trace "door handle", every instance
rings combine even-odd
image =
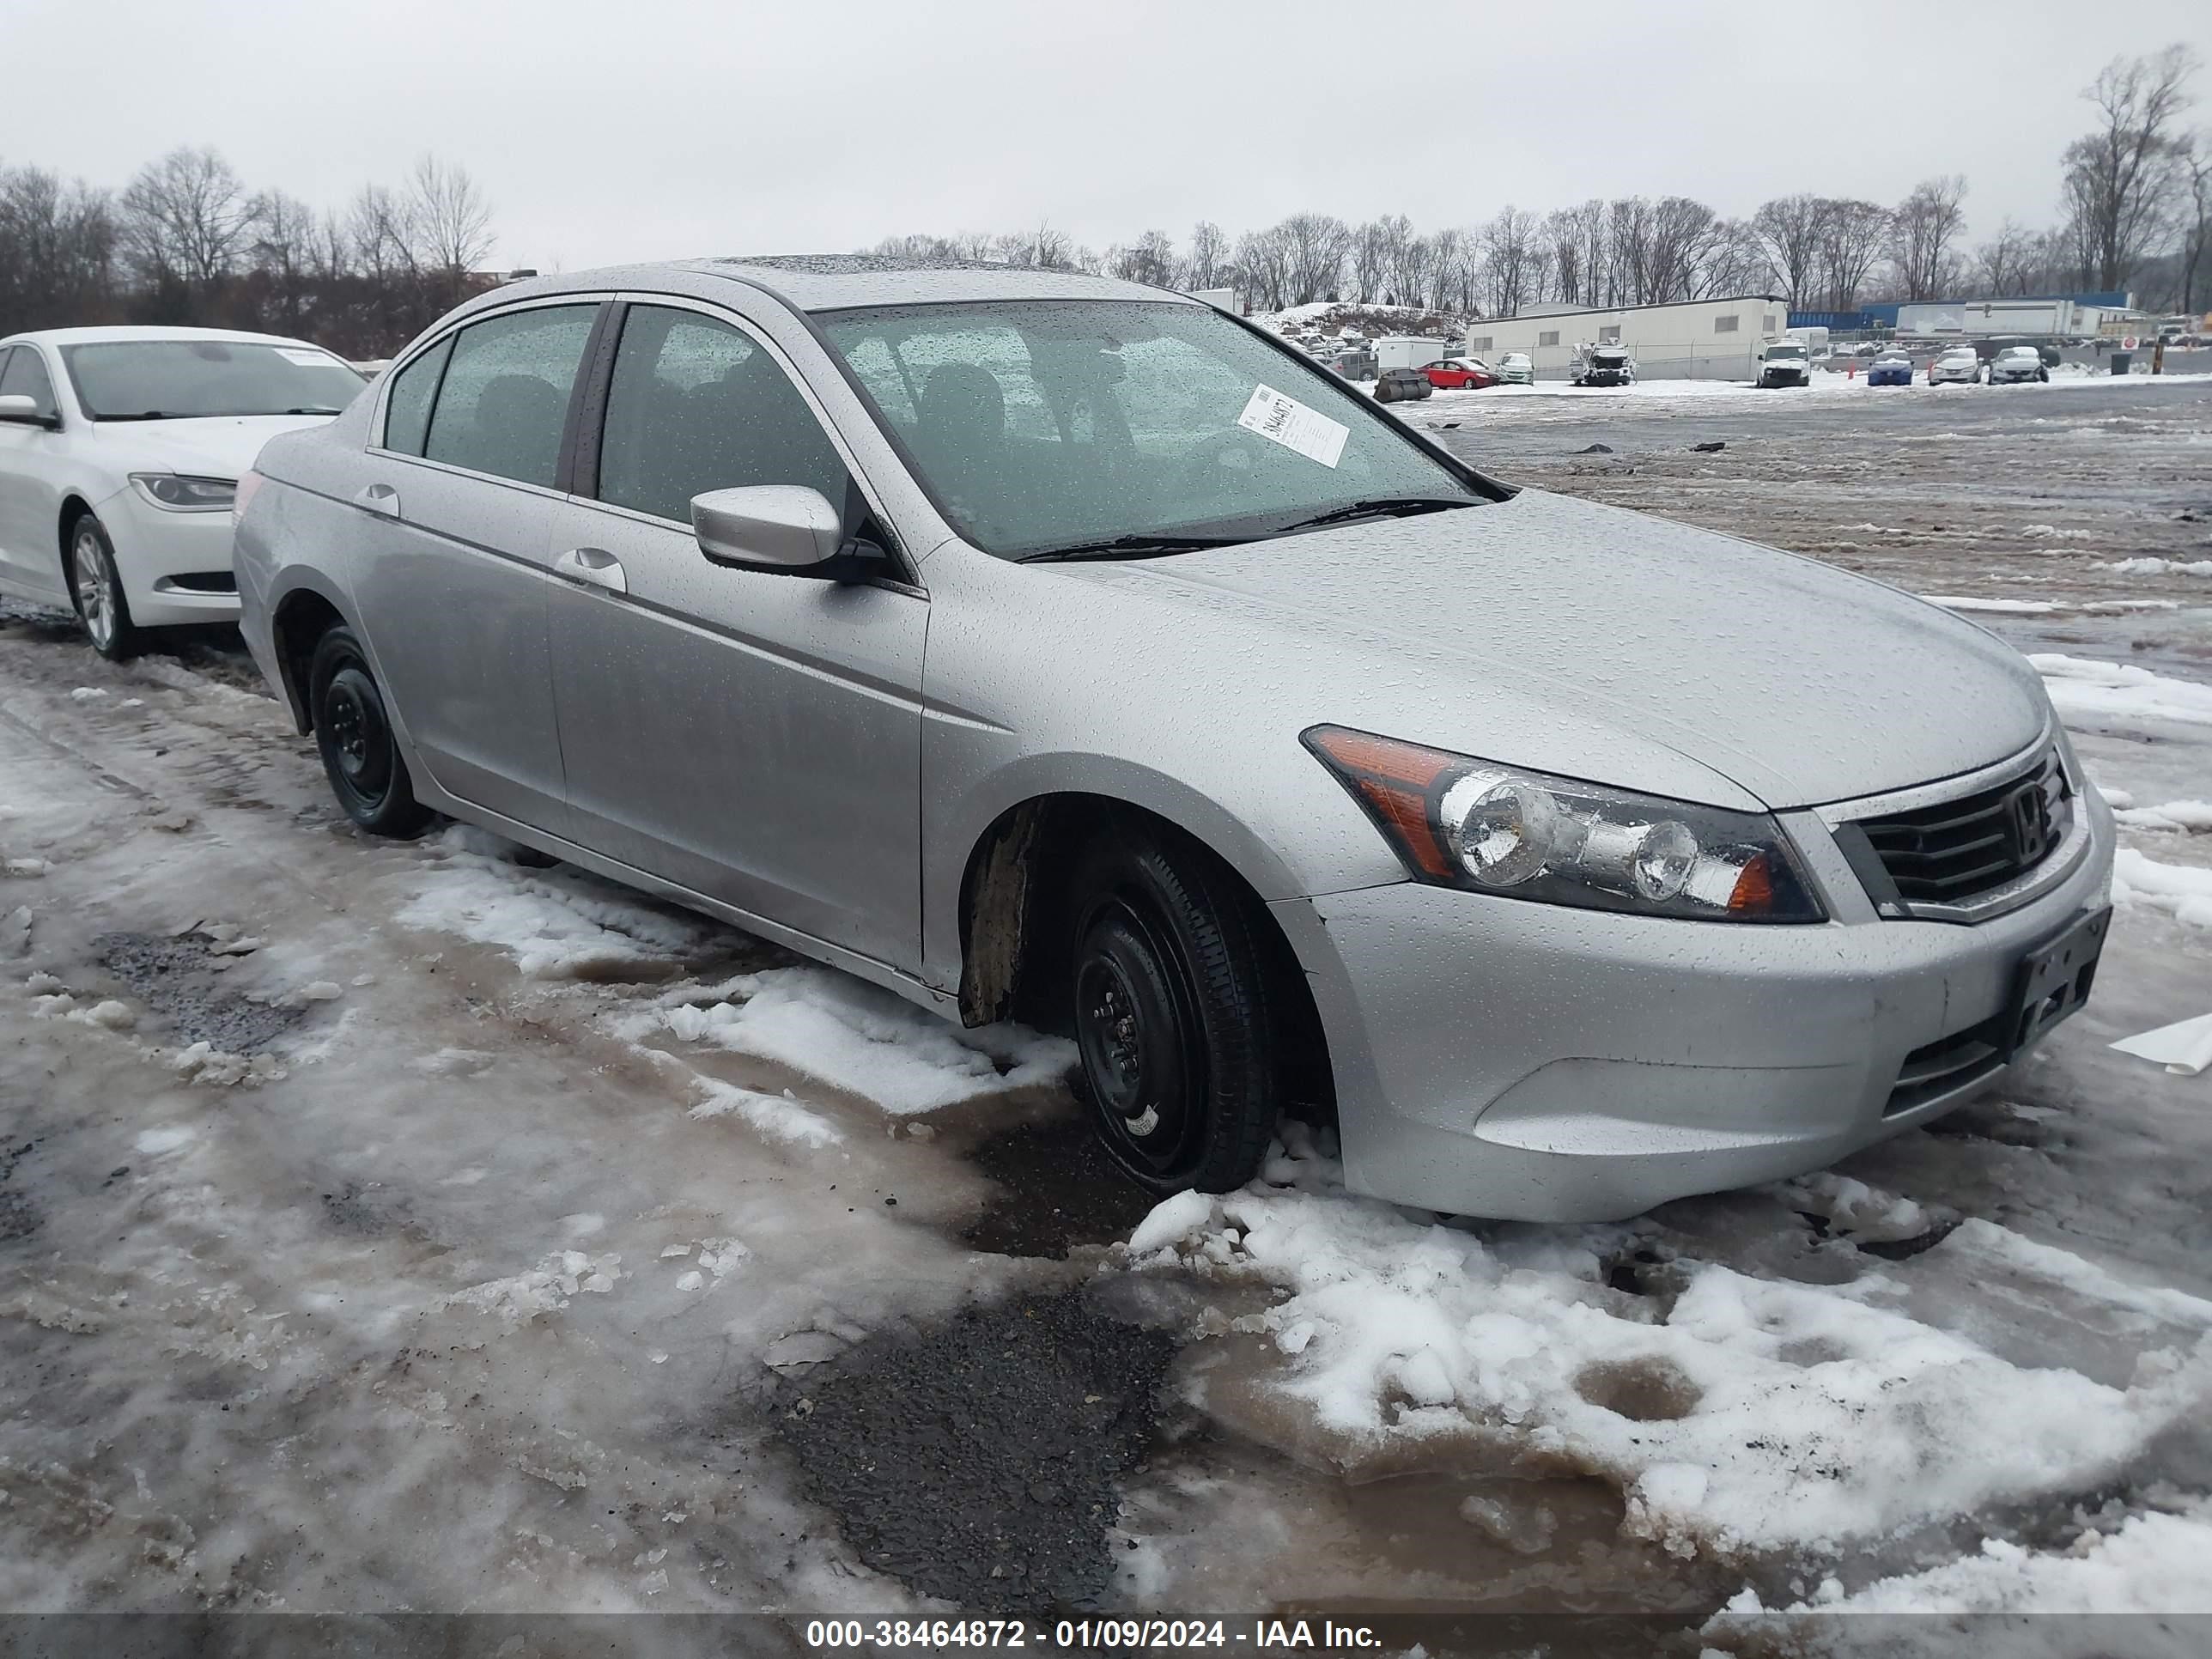
[[[619,560],[608,550],[593,547],[580,547],[560,554],[552,563],[555,573],[568,580],[617,594],[627,594],[626,574]]]
[[[355,503],[367,510],[396,519],[401,517],[401,501],[397,489],[389,484],[373,483],[358,491],[354,498]]]

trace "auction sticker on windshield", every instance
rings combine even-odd
[[[1237,424],[1333,469],[1338,465],[1350,428],[1264,384],[1256,386]]]

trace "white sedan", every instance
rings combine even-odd
[[[366,383],[345,362],[307,343],[279,337],[203,329],[111,327],[48,330],[0,339],[0,594],[76,610],[100,653],[118,660],[136,652],[148,627],[235,621],[240,609],[230,556],[231,507],[237,482],[271,435],[324,422],[341,411]]]
[[[1930,366],[1928,374],[1929,385],[1978,383],[1982,378],[1983,371],[1979,356],[1972,347],[1958,347],[1945,350]]]

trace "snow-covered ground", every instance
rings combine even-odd
[[[1348,1196],[1328,1140],[1293,1132],[1245,1193],[1179,1199],[1058,1262],[970,1248],[962,1232],[1004,1194],[970,1156],[980,1135],[1071,1118],[1066,1045],[1012,1028],[963,1033],[841,975],[464,828],[399,846],[356,836],[273,704],[162,658],[118,669],[91,659],[64,624],[0,626],[0,1607],[925,1610],[896,1579],[860,1568],[831,1516],[800,1498],[773,1434],[772,1390],[872,1334],[927,1326],[978,1298],[1088,1282],[1143,1296],[1185,1344],[1170,1385],[1185,1418],[1127,1491],[1115,1548],[1121,1606],[1579,1607],[1667,1612],[1720,1651],[1765,1651],[1779,1626],[1828,1641],[1834,1611],[2201,1610],[2212,1499],[2212,1074],[2180,1077],[2106,1045],[2212,1008],[2212,678],[2051,652],[2037,659],[2094,779],[2124,815],[2118,915],[2094,1001],[1985,1101],[1820,1175],[1595,1228],[1465,1223]],[[130,976],[115,934],[194,944],[182,1002]],[[253,1055],[188,1038],[263,1018],[291,1022]],[[2016,532],[2076,556],[2059,514]]]

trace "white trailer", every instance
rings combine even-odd
[[[2004,335],[2021,335],[2041,337],[2069,337],[2097,331],[2087,308],[2062,298],[2035,300],[1997,299],[1909,303],[1900,306],[1896,327],[1898,334],[1923,337],[1955,335],[1968,338]]]
[[[1577,344],[1621,344],[1631,350],[1638,380],[1691,379],[1753,381],[1759,378],[1760,347],[1783,331],[1788,304],[1780,295],[1752,295],[1640,307],[1532,311],[1510,318],[1476,319],[1468,324],[1467,355],[1492,362],[1509,351],[1528,354],[1540,380],[1571,380]]]
[[[1372,342],[1377,369],[1418,368],[1445,356],[1445,342],[1440,338],[1406,336],[1383,336]]]

